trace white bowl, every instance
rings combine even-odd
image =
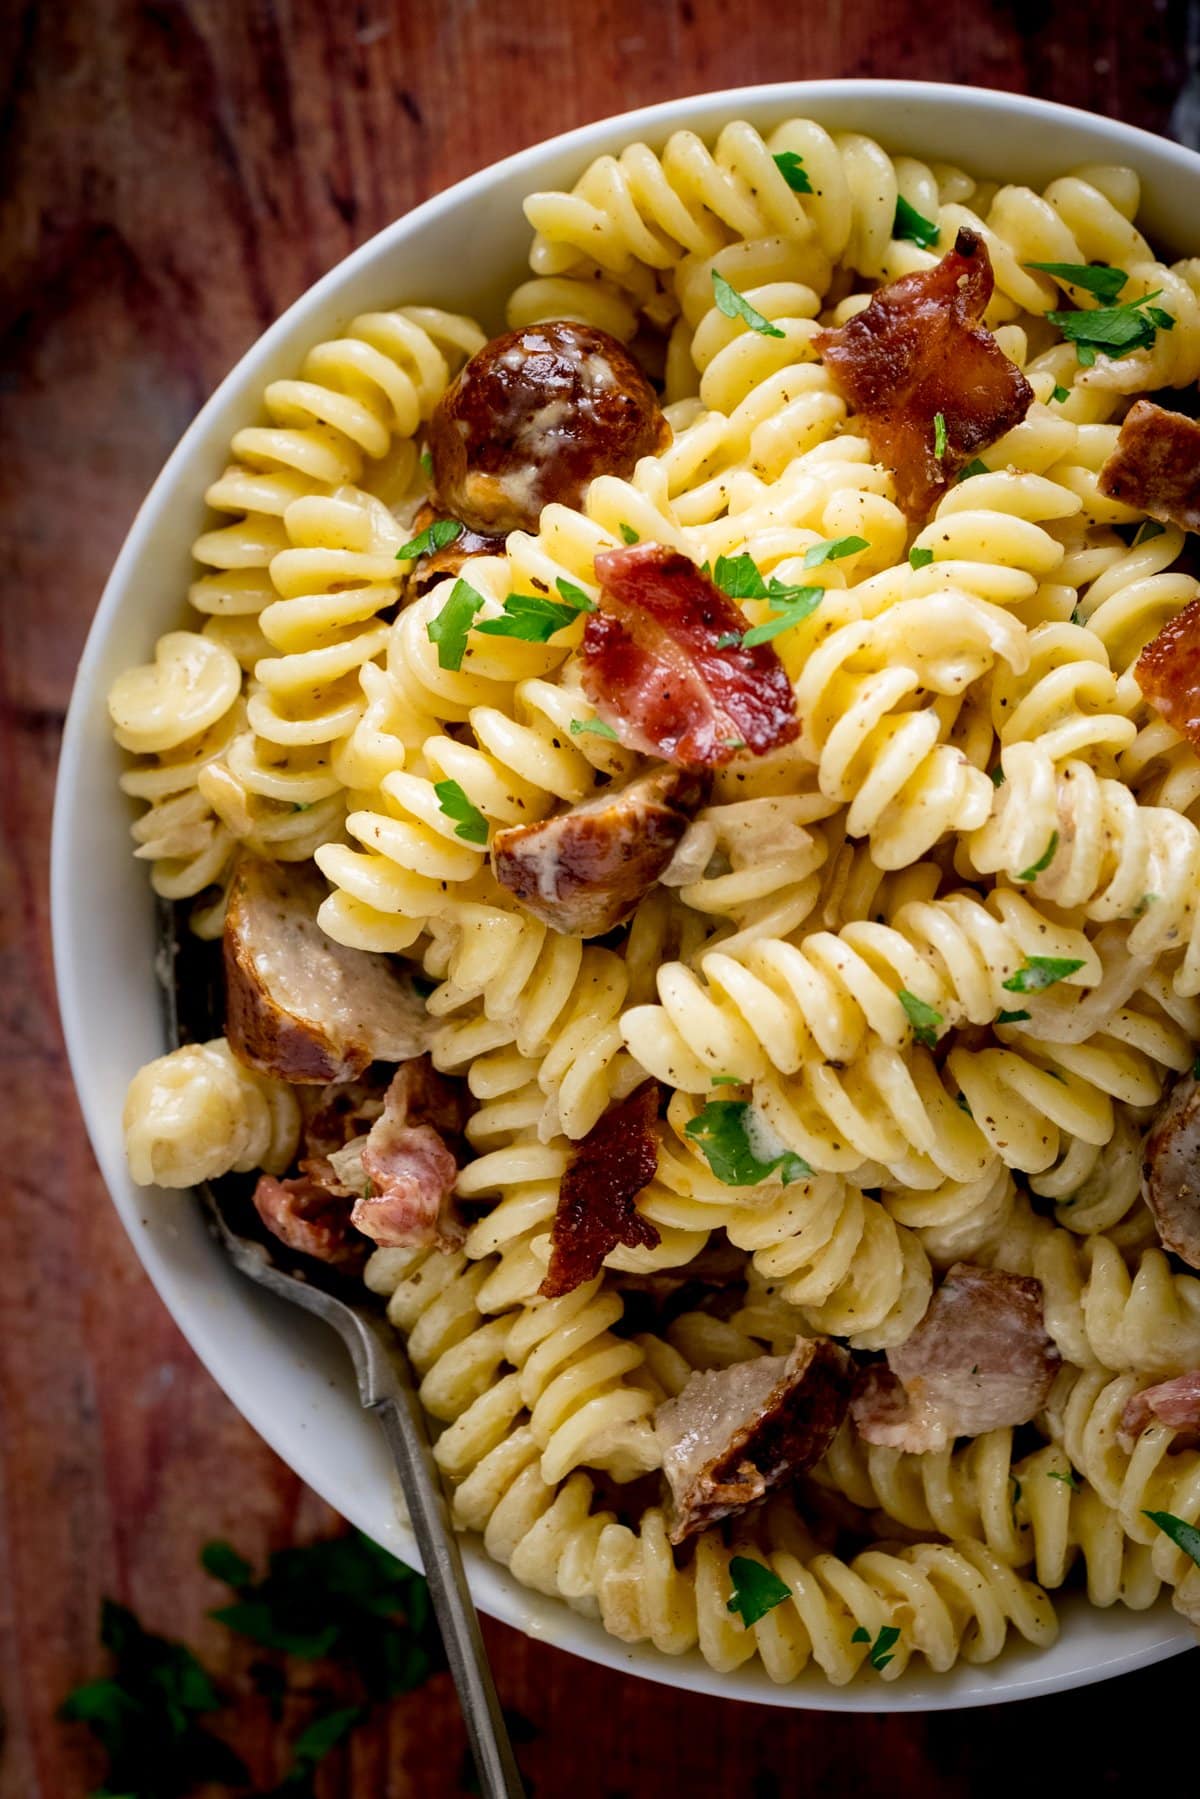
[[[794,115],[869,133],[889,149],[956,162],[982,174],[1041,184],[1083,162],[1131,163],[1144,180],[1143,221],[1152,239],[1179,250],[1193,248],[1200,156],[1119,123],[1026,97],[950,86],[846,80],[751,88],[674,101],[584,127],[507,159],[436,196],[362,246],[299,299],[241,360],[197,417],[152,487],[116,562],[83,653],[68,717],[59,772],[52,849],[52,912],[59,1000],[71,1063],[92,1143],[110,1193],[153,1284],[213,1377],[277,1453],[340,1513],[412,1564],[417,1560],[410,1531],[398,1516],[396,1482],[377,1427],[359,1408],[344,1354],[333,1334],[241,1280],[228,1266],[187,1197],[136,1188],[126,1171],[120,1120],[126,1085],[136,1068],[165,1048],[153,965],[153,911],[145,869],[130,856],[128,806],[116,787],[122,761],[110,737],[104,694],[119,669],[145,659],[158,633],[178,625],[191,568],[189,546],[205,521],[204,489],[224,465],[232,431],[257,415],[265,383],[296,370],[306,350],[368,309],[415,301],[475,314],[494,330],[502,327],[503,296],[522,275],[529,238],[520,203],[529,191],[571,185],[592,157],[643,137],[658,146],[680,126],[713,137],[727,120],[744,118],[764,130]],[[943,1709],[1020,1698],[1105,1678],[1182,1651],[1191,1636],[1163,1602],[1150,1613],[1093,1610],[1077,1597],[1063,1603],[1060,1640],[1046,1653],[1015,1647],[986,1668],[961,1663],[947,1676],[913,1673],[894,1685],[868,1678],[835,1690],[816,1672],[787,1687],[776,1687],[757,1666],[719,1676],[694,1653],[681,1659],[622,1644],[560,1604],[529,1592],[471,1545],[468,1564],[475,1598],[484,1612],[593,1661],[692,1690],[789,1706],[869,1711]]]

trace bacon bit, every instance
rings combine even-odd
[[[268,1175],[260,1175],[252,1200],[266,1228],[290,1249],[335,1266],[353,1265],[362,1261],[365,1246],[352,1230],[348,1200],[333,1194],[325,1184],[306,1175],[280,1180]]]
[[[658,1165],[658,1143],[654,1127],[659,1107],[659,1089],[655,1080],[647,1080],[622,1102],[610,1108],[579,1144],[563,1177],[552,1232],[550,1265],[538,1292],[545,1298],[558,1298],[596,1276],[606,1255],[619,1245],[652,1249],[661,1241],[658,1229],[637,1211],[634,1200],[653,1178]]]
[[[1133,405],[1121,426],[1116,447],[1099,472],[1100,492],[1162,521],[1174,523],[1188,531],[1200,531],[1200,422],[1141,398]]]
[[[1028,382],[980,322],[992,293],[994,277],[985,241],[979,234],[962,227],[951,250],[935,267],[899,278],[877,289],[869,305],[840,328],[823,331],[814,340],[819,354],[864,424],[873,455],[892,470],[900,505],[912,520],[924,519],[967,462],[1022,420],[1035,396]],[[936,455],[936,418],[944,420],[945,449]]]
[[[938,1450],[956,1436],[978,1436],[990,1430],[1029,1422],[1044,1403],[1062,1359],[1044,1327],[1042,1286],[1038,1280],[959,1263],[950,1269],[920,1323],[902,1344],[887,1352],[887,1366],[870,1369],[850,1408],[860,1434],[868,1442],[916,1453]]]
[[[594,561],[601,588],[600,609],[588,617],[582,645],[584,691],[625,746],[691,768],[722,766],[742,749],[759,756],[794,739],[800,732],[790,682],[771,643],[745,649],[739,642],[749,625],[740,608],[683,554],[655,542],[601,552]],[[731,636],[739,641],[717,647]]]
[[[1142,1433],[1156,1420],[1180,1434],[1179,1439],[1170,1446],[1175,1449],[1200,1445],[1200,1370],[1192,1370],[1131,1396],[1124,1408],[1118,1433],[1118,1442],[1130,1454]]]
[[[357,1195],[351,1216],[354,1226],[378,1244],[390,1247],[432,1246],[447,1252],[460,1246],[466,1232],[452,1202],[458,1160],[443,1138],[456,1140],[465,1123],[465,1104],[459,1091],[434,1070],[428,1057],[419,1057],[399,1067],[388,1089],[383,1112],[363,1139],[357,1139],[332,1159],[336,1172],[351,1183]]]
[[[1135,678],[1142,692],[1165,720],[1196,746],[1200,748],[1200,600],[1193,600],[1176,615],[1143,650],[1135,666]]]

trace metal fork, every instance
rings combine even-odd
[[[393,1329],[367,1299],[351,1301],[280,1265],[267,1245],[236,1230],[216,1189],[205,1182],[199,1189],[213,1234],[239,1272],[269,1291],[324,1320],[337,1331],[350,1355],[362,1406],[378,1418],[391,1451],[411,1521],[485,1799],[523,1799],[524,1791],[497,1695],[445,1493],[440,1483],[409,1362]],[[172,1047],[181,1042],[179,996],[175,970],[179,946],[171,904],[159,900],[157,916],[159,954],[157,959],[168,1043]]]

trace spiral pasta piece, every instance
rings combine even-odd
[[[226,1173],[260,1169],[281,1174],[295,1153],[300,1131],[300,1110],[292,1087],[236,1062],[223,1038],[206,1043],[182,1046],[145,1065],[135,1076],[128,1091],[122,1120],[131,1175],[138,1184],[182,1188],[213,1180]]]

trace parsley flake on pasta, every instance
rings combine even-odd
[[[1001,983],[1006,991],[1023,994],[1036,994],[1067,978],[1085,965],[1081,959],[1029,956],[1021,968]]]
[[[912,1029],[914,1041],[928,1048],[934,1047],[940,1034],[940,1028],[944,1022],[943,1014],[936,1009],[907,990],[901,989],[898,996]]]
[[[782,338],[786,334],[762,314],[714,268],[712,272],[712,282],[717,308],[725,316],[731,319],[740,318],[753,330],[763,336]]]
[[[743,1626],[747,1629],[791,1596],[791,1588],[768,1567],[749,1557],[733,1556],[728,1566],[733,1589],[726,1606],[729,1612],[740,1616]]]
[[[396,560],[413,560],[426,555],[432,554],[457,540],[465,529],[459,521],[452,519],[437,519],[396,552]]]
[[[426,628],[428,638],[437,647],[439,667],[453,671],[461,669],[470,630],[477,614],[484,603],[484,598],[463,579],[459,578],[445,604],[437,615],[429,621]]]
[[[482,845],[488,842],[488,824],[484,815],[470,801],[459,783],[451,779],[435,783],[434,788],[441,811],[451,820],[455,822],[455,835],[471,843]]]
[[[749,1101],[709,1101],[685,1126],[685,1133],[701,1150],[717,1178],[730,1186],[755,1186],[777,1172],[785,1185],[810,1177],[812,1170],[804,1159],[769,1140],[770,1132]]]
[[[788,186],[796,193],[805,194],[813,193],[812,185],[804,166],[802,157],[797,153],[786,151],[775,154],[773,159]]]

